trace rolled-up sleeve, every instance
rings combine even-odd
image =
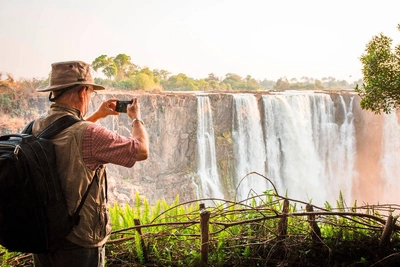
[[[94,170],[99,166],[105,164],[110,163],[126,167],[132,167],[136,162],[138,152],[140,148],[140,143],[135,139],[127,137],[121,136],[109,130],[98,124],[92,123],[87,128],[84,134],[82,146],[82,154],[85,164],[89,169]]]

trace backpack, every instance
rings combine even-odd
[[[87,196],[94,179],[84,195],[79,206],[73,215],[69,215],[65,198],[61,186],[56,166],[56,156],[54,146],[49,139],[80,120],[72,116],[64,116],[56,121],[36,136],[31,134],[33,121],[25,128],[22,134],[12,134],[0,136],[0,244],[9,250],[30,253],[47,253],[57,248],[65,238],[79,222],[79,213]]]

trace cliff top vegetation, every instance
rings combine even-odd
[[[338,80],[333,77],[325,77],[320,80],[309,77],[302,77],[300,81],[295,78],[288,79],[286,76],[280,78],[276,81],[266,79],[262,80],[257,80],[248,75],[244,78],[234,73],[228,73],[223,77],[218,77],[214,73],[210,73],[207,78],[194,79],[183,73],[172,75],[169,71],[156,69],[151,70],[149,67],[141,67],[131,61],[131,57],[125,54],[119,54],[116,56],[101,55],[92,62],[93,70],[102,72],[106,78],[95,78],[96,82],[103,85],[115,88],[130,90],[137,90],[156,91],[160,90],[175,91],[213,91],[236,90],[297,90],[301,89],[306,90],[335,89],[350,89],[354,88],[356,84],[361,83],[361,79],[350,84],[345,80]]]

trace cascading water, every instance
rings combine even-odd
[[[398,198],[398,194],[400,187],[398,180],[400,176],[400,169],[398,167],[400,160],[400,139],[399,135],[400,131],[400,127],[397,116],[395,110],[393,112],[384,116],[383,137],[382,147],[383,149],[383,153],[381,158],[383,183],[384,183],[382,196],[385,198],[380,201],[389,201]]]
[[[219,198],[223,199],[224,195],[221,190],[217,168],[213,121],[210,102],[208,96],[197,96],[197,105],[198,123],[197,130],[198,152],[199,158],[198,171],[198,175],[200,179],[199,197],[209,198],[210,197]]]
[[[272,188],[266,179],[256,174],[252,174],[244,178],[248,173],[255,172],[267,176],[274,184],[279,194],[305,201],[311,201],[315,204],[322,205],[326,201],[331,203],[339,198],[340,191],[347,202],[351,202],[353,182],[359,175],[355,170],[355,156],[356,152],[353,108],[354,96],[350,97],[347,104],[341,95],[336,108],[334,102],[328,94],[320,94],[312,92],[301,93],[284,92],[286,93],[263,95],[261,99],[262,107],[258,107],[257,98],[251,94],[233,94],[233,122],[232,129],[235,175],[232,179],[232,188],[228,189],[236,191],[236,200],[242,200],[253,194],[259,194]],[[208,96],[198,96],[198,123],[199,167],[198,173],[201,178],[201,192],[203,197],[223,197],[220,186],[216,164],[214,136],[211,110]]]
[[[242,200],[253,193],[259,194],[267,189],[267,181],[262,177],[253,174],[242,180],[242,178],[251,172],[257,172],[263,175],[265,174],[265,166],[266,156],[261,123],[260,114],[255,96],[248,94],[235,94],[233,97],[234,112],[233,121],[233,135],[235,164],[236,176],[234,179],[234,185],[239,185],[236,197],[238,200]]]
[[[355,174],[354,169],[354,156],[355,152],[354,131],[352,108],[352,100],[348,110],[342,98],[342,106],[345,114],[343,123],[339,126],[335,121],[335,111],[334,104],[328,95],[320,94],[295,94],[288,93],[279,95],[263,95],[263,102],[265,117],[264,123],[267,164],[267,175],[275,184],[280,194],[284,194],[287,190],[289,196],[303,200],[311,200],[315,204],[322,204],[326,201],[332,201],[338,199],[340,189],[345,199],[351,197],[351,183]]]
[[[336,185],[335,191],[338,192],[342,190],[343,196],[346,200],[351,201],[353,181],[358,178],[358,174],[355,168],[356,148],[356,144],[354,120],[353,108],[354,96],[350,98],[349,106],[347,107],[342,95],[340,98],[344,114],[344,120],[339,129],[339,134],[337,142],[335,145],[336,150],[333,151],[337,152],[331,156],[328,160],[333,170],[335,170],[330,176],[330,184]],[[337,169],[333,169],[335,165]]]
[[[324,191],[322,179],[323,167],[318,157],[318,153],[313,140],[313,126],[311,118],[311,107],[310,98],[304,95],[280,95],[272,96],[263,96],[265,111],[265,119],[264,126],[266,130],[267,156],[267,169],[274,172],[268,171],[267,176],[279,185],[277,187],[280,194],[288,190],[289,196],[301,199],[319,198]],[[269,140],[270,135],[278,141],[279,146],[273,146]],[[275,176],[278,168],[280,176]],[[312,183],[308,183],[311,179]],[[308,194],[312,192],[312,195]]]

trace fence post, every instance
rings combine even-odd
[[[201,257],[201,266],[207,266],[208,264],[209,243],[209,224],[210,212],[205,209],[205,205],[204,203],[200,203],[199,207],[200,211],[200,231],[201,245],[200,249]]]
[[[391,236],[393,230],[393,226],[395,222],[392,215],[389,215],[386,222],[381,236],[380,245],[382,247],[388,244],[390,240],[390,236]]]
[[[146,263],[148,261],[147,252],[145,244],[142,236],[142,232],[140,227],[138,228],[136,228],[136,230],[139,234],[140,238],[140,243],[143,254],[143,257]],[[134,224],[135,226],[139,226],[141,224],[139,219],[134,219]]]
[[[287,214],[289,211],[289,200],[285,199],[283,205],[282,212],[282,216],[279,221],[278,225],[278,229],[277,234],[278,239],[283,239],[286,237],[287,233],[287,228],[288,222],[287,224],[288,219],[287,218]]]
[[[308,214],[308,220],[311,228],[311,232],[312,238],[314,242],[319,242],[322,240],[321,237],[321,233],[320,229],[317,224],[315,220],[315,216],[314,214],[310,214],[309,216]],[[309,212],[313,212],[313,207],[309,204],[307,204],[306,207],[306,211]]]

